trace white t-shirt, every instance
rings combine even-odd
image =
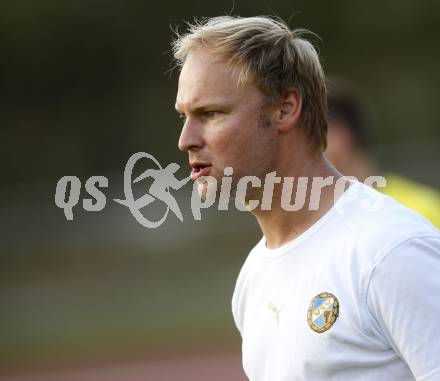
[[[281,381],[286,380],[316,381],[320,380],[357,381],[367,380],[378,381],[410,380],[429,381],[440,380],[440,231],[418,214],[402,206],[391,198],[380,193],[363,184],[355,182],[339,199],[334,206],[316,223],[297,238],[277,249],[268,249],[263,238],[250,253],[240,272],[232,301],[233,317],[242,337],[243,365],[246,374],[251,381]]]

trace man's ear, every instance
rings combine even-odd
[[[281,132],[286,132],[293,128],[298,122],[301,114],[302,108],[302,97],[298,89],[294,88],[288,88],[282,95],[279,99],[279,101],[277,104],[276,109],[273,115],[274,120],[273,121],[277,128]]]

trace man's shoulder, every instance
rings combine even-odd
[[[439,230],[434,226],[425,218],[416,212],[404,206],[391,197],[383,194],[362,183],[356,183],[344,202],[340,205],[336,204],[336,212],[340,221],[345,227],[348,233],[359,246],[371,253],[384,253],[392,250],[404,242],[411,239],[435,236],[439,236]]]

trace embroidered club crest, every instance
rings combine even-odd
[[[313,298],[310,304],[307,315],[307,320],[309,325],[312,330],[318,333],[322,333],[326,331],[332,327],[336,320],[339,314],[339,301],[334,295],[330,293],[325,292],[317,295]]]

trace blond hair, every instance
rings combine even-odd
[[[324,152],[326,145],[327,123],[327,106],[325,80],[318,54],[312,44],[301,36],[309,31],[302,29],[291,30],[281,19],[265,16],[244,18],[233,16],[221,16],[188,23],[188,33],[181,35],[177,32],[177,37],[172,44],[173,51],[177,66],[182,67],[189,52],[195,48],[205,47],[220,58],[225,59],[235,68],[239,69],[239,84],[255,81],[256,85],[269,99],[271,103],[276,102],[286,89],[294,87],[299,90],[303,101],[301,118],[303,127],[312,145]]]

